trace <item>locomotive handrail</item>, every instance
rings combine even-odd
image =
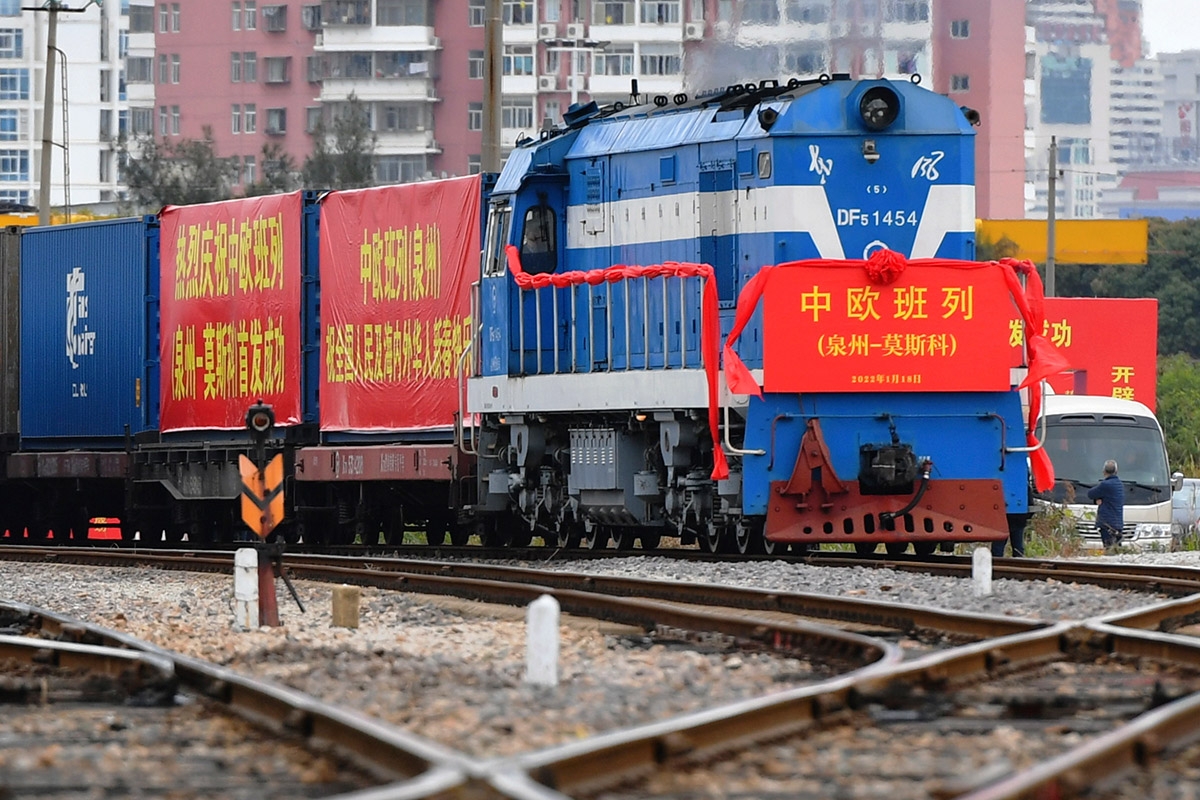
[[[465,418],[466,410],[464,401],[465,393],[463,377],[465,359],[471,353],[473,346],[473,341],[468,341],[458,359],[458,366],[456,378],[458,411],[455,422],[455,433],[456,443],[461,452],[468,455],[478,456],[478,449],[473,443],[474,437],[472,434],[472,443],[469,447],[467,444]]]
[[[1018,447],[1005,447],[1005,453],[1028,453],[1036,451],[1044,447],[1047,424],[1046,419],[1047,414],[1041,413],[1041,432],[1038,438],[1038,443],[1034,445]],[[1043,398],[1045,395],[1045,391],[1046,380],[1040,382],[1040,388],[1043,392]]]
[[[739,448],[734,446],[729,438],[730,424],[730,405],[723,405],[724,421],[724,429],[723,433],[724,441],[724,448],[729,455],[766,455],[766,451],[762,449],[758,449],[752,450]]]

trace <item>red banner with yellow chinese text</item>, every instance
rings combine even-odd
[[[1048,382],[1057,394],[1075,394],[1109,396],[1140,401],[1154,411],[1156,404],[1157,336],[1158,300],[1151,298],[1084,298],[1050,297],[1045,299],[1045,321],[1043,333],[1071,363],[1071,370],[1048,378]],[[1024,327],[1015,315],[1010,322],[1009,342],[1012,347],[1011,366],[1020,366],[1023,355]]]
[[[452,426],[457,405],[457,361],[470,337],[470,283],[478,275],[480,250],[481,177],[471,177],[333,193],[323,201],[321,215],[320,270],[322,293],[322,348],[320,422],[323,430],[381,431]]]
[[[161,301],[160,306],[161,430],[234,429],[243,427],[247,407],[260,399],[273,406],[278,425],[297,424],[301,418],[300,356],[301,271],[301,195],[294,193],[182,207],[167,207],[161,214]]]
[[[1001,269],[968,269],[932,264],[906,269],[891,283],[872,282],[860,264],[812,262],[799,269],[778,269],[763,289],[764,389],[769,392],[942,391],[1007,391],[1010,387],[1009,357],[1003,345],[1008,335],[1008,320],[1016,313]]]

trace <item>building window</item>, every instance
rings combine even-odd
[[[174,104],[171,108],[171,131],[172,135],[179,135],[181,131],[181,117],[180,106]]]
[[[99,98],[102,103],[110,102],[111,98],[111,70],[100,70],[99,81]]]
[[[22,128],[20,121],[20,115],[24,112],[14,109],[0,109],[0,141],[15,141],[19,140]]]
[[[242,52],[235,52],[231,54],[231,82],[237,83],[242,81]]]
[[[180,32],[181,28],[181,7],[179,3],[173,3],[171,7],[171,28],[172,32]]]
[[[250,134],[256,133],[257,128],[256,111],[256,104],[245,104],[243,111],[243,133]]]
[[[256,162],[255,156],[245,156],[243,160],[243,181],[246,185],[255,183],[257,179]]]
[[[103,151],[99,153],[99,181],[103,183],[111,183],[113,179],[112,173],[113,155],[112,151]]]
[[[472,27],[482,27],[485,25],[486,17],[485,0],[469,0],[468,11],[468,24]]]
[[[682,56],[677,45],[643,45],[640,60],[640,71],[642,75],[676,75],[682,73]]]
[[[100,109],[98,139],[103,142],[112,140],[112,109]]]
[[[470,154],[468,157],[468,174],[471,175],[480,174],[482,171],[482,161],[481,154]]]
[[[596,53],[593,62],[593,73],[599,75],[621,76],[622,75],[634,75],[634,54],[632,45],[612,45],[606,52]]]
[[[118,30],[118,57],[123,59],[128,56],[129,31],[125,30]]]
[[[423,131],[425,127],[425,119],[423,111],[418,105],[389,105],[382,106],[383,130],[391,132],[398,131]]]
[[[287,129],[286,120],[286,108],[271,108],[266,110],[266,133],[273,135],[281,135],[285,134]]]
[[[154,33],[154,11],[151,6],[131,6],[129,21],[129,31],[132,33]]]
[[[290,82],[290,57],[269,57],[264,59],[265,71],[265,81],[268,83],[273,83],[277,84]]]
[[[232,2],[232,29],[236,31],[241,29],[242,19],[242,13],[241,2]]]
[[[656,2],[644,0],[641,6],[641,13],[640,22],[648,24],[657,24],[680,23],[680,0],[660,0]]]
[[[502,103],[502,128],[533,129],[534,110],[531,98],[503,98]]]
[[[746,0],[742,14],[742,22],[749,24],[777,24],[779,20],[779,9],[775,0]]]
[[[159,106],[159,136],[166,136],[168,133],[168,124],[169,120],[168,113],[168,108],[165,106]]]
[[[534,74],[534,66],[533,47],[529,45],[510,45],[504,47],[502,75],[517,75],[530,76]]]
[[[255,0],[246,0],[244,5],[243,28],[248,31],[257,29],[257,12]]]
[[[271,5],[263,7],[263,15],[264,29],[269,32],[281,32],[286,31],[287,25],[287,6],[281,5]]]
[[[951,36],[954,38],[964,39],[969,37],[970,31],[970,25],[969,20],[964,19],[962,20],[951,20]]]
[[[969,76],[964,74],[951,75],[951,81],[950,92],[964,92],[969,91],[970,87]]]
[[[256,52],[245,52],[243,55],[243,81],[247,83],[252,83],[257,82],[257,59]]]
[[[527,0],[503,0],[503,25],[533,25],[534,3]]]
[[[632,24],[635,18],[634,13],[634,4],[632,0],[604,0],[593,3],[593,24],[610,25]]]
[[[129,132],[130,113],[128,109],[122,109],[118,111],[118,136],[122,137],[127,136]]]
[[[159,54],[158,59],[158,84],[167,84],[169,81],[169,63],[167,54]]]
[[[23,31],[19,29],[0,29],[0,58],[5,59],[18,59],[23,57]]]
[[[153,108],[135,108],[131,108],[132,114],[132,133],[136,135],[149,135],[153,133]]]
[[[0,181],[29,181],[29,154],[27,150],[0,150]]]
[[[925,22],[929,20],[929,5],[928,0],[889,0],[886,5],[885,22],[897,22],[912,23]]]
[[[301,10],[301,21],[304,28],[310,31],[317,31],[321,29],[322,22],[321,5],[304,5]]]
[[[322,122],[322,108],[318,106],[306,108],[306,132],[311,134],[315,132]]]
[[[159,7],[159,20],[158,33],[164,33],[169,32],[170,28],[170,10],[168,4],[161,4]]]
[[[471,79],[482,79],[484,76],[484,52],[481,50],[470,50],[468,58],[468,77]]]
[[[378,184],[406,183],[418,180],[424,176],[427,170],[425,158],[422,154],[415,156],[384,156],[377,158],[375,166],[375,179]]]
[[[11,69],[0,69],[0,100],[29,100],[29,70],[25,68]]]
[[[483,126],[483,103],[470,102],[468,108],[468,130],[473,131],[481,131]]]
[[[231,132],[234,134],[240,134],[242,129],[242,113],[240,104],[233,104],[231,107]]]
[[[22,3],[21,0],[0,0],[0,16],[20,16],[22,11],[21,7]]]
[[[377,0],[376,17],[376,24],[382,26],[425,26],[429,24],[426,8],[427,4],[426,0]]]
[[[181,66],[180,55],[176,54],[171,54],[171,83],[176,84],[180,83],[181,77]]]

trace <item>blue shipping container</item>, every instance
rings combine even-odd
[[[21,238],[21,356],[20,421],[23,448],[55,447],[84,448],[122,447],[127,428],[131,435],[158,427],[159,390],[158,341],[159,231],[157,218],[145,217],[24,229]]]

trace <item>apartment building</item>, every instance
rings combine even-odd
[[[78,0],[56,14],[56,58],[52,136],[53,143],[49,201],[53,207],[88,205],[113,199],[117,187],[115,139],[129,124],[121,67],[127,42],[124,35],[128,6],[126,2],[98,5]],[[0,202],[39,206],[44,98],[50,18],[49,12],[24,10],[19,0],[0,0]]]

